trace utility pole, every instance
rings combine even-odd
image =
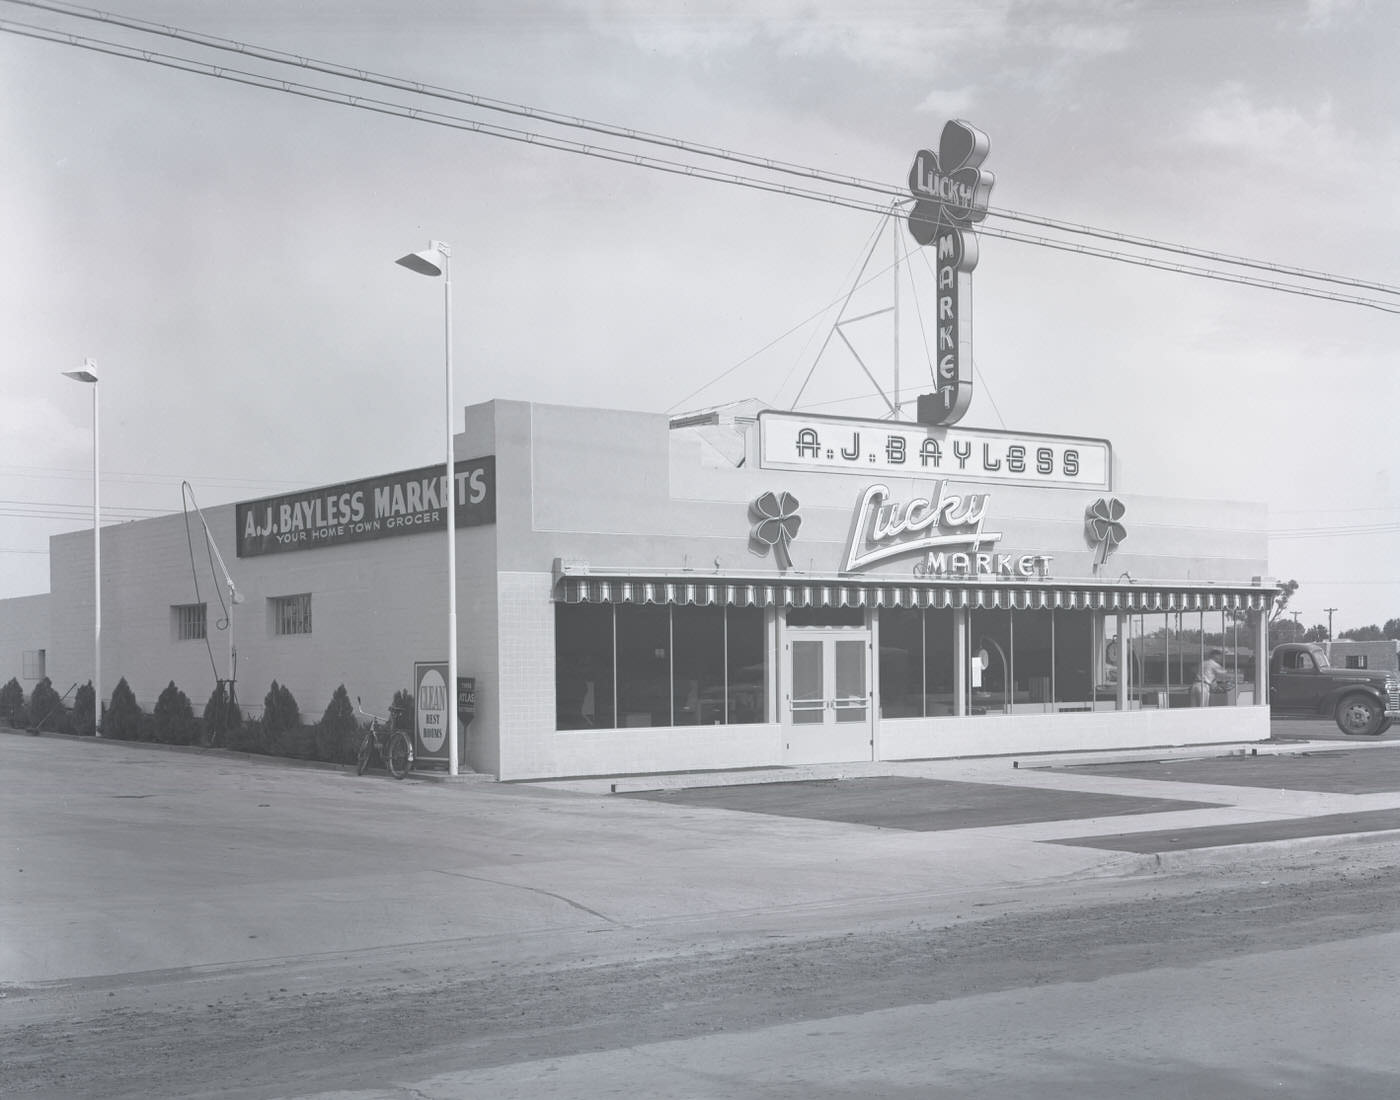
[[[1299,637],[1301,632],[1300,620],[1301,612],[1295,610],[1290,612],[1295,622],[1295,629],[1294,634],[1295,638]]]
[[[1333,639],[1333,613],[1338,609],[1334,607],[1329,607],[1324,609],[1328,616],[1327,649],[1330,657],[1330,646]]]

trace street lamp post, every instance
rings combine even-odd
[[[446,469],[448,560],[448,712],[449,774],[456,777],[459,773],[457,686],[458,682],[457,601],[455,506],[456,492],[454,442],[454,410],[452,356],[452,319],[449,244],[439,241],[431,241],[428,249],[400,257],[396,263],[416,273],[431,277],[443,276],[444,282],[445,343]]]
[[[101,655],[101,572],[100,549],[100,508],[98,381],[95,359],[85,358],[83,370],[61,372],[67,377],[92,386],[93,460],[93,557],[94,581],[94,734],[101,737],[102,701]]]

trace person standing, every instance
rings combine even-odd
[[[1193,704],[1197,706],[1208,706],[1210,702],[1210,695],[1214,685],[1218,682],[1224,685],[1228,679],[1227,671],[1220,661],[1224,654],[1218,649],[1211,649],[1201,665],[1192,687]]]

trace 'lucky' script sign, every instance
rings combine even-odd
[[[843,572],[853,572],[893,557],[942,548],[962,547],[971,552],[994,546],[1003,535],[983,530],[990,493],[961,494],[950,492],[947,481],[934,481],[927,497],[915,497],[905,502],[893,500],[889,488],[881,484],[870,485],[864,492],[856,509]]]

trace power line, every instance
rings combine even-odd
[[[12,518],[80,519],[92,517],[92,508],[90,504],[69,504],[64,502],[0,500],[0,515]],[[135,507],[104,505],[102,512],[103,518],[120,519],[147,518],[170,514],[168,510]]]
[[[593,132],[819,182],[866,191],[884,198],[910,198],[905,191],[876,181],[702,143],[537,108],[229,39],[52,0],[7,0],[20,5],[78,19],[100,22],[208,48],[346,79],[525,118],[554,125]],[[989,207],[988,215],[1081,235],[1294,277],[1341,284],[1400,296],[1400,287],[1189,246],[1003,208]]]
[[[622,151],[569,141],[526,130],[516,130],[365,97],[37,26],[0,21],[0,30],[11,33],[318,100],[542,146],[716,182],[721,182],[893,216],[883,205]],[[590,130],[831,184],[867,190],[885,197],[909,198],[903,192],[876,182],[779,161],[546,111],[237,42],[69,5],[33,0],[7,1],[80,19],[93,20],[255,58],[492,110],[505,111],[539,121]],[[1017,212],[992,209],[988,213],[1066,232],[1083,233],[1139,247],[1156,249],[1298,277],[1400,295],[1400,288],[1175,244]],[[1400,313],[1400,307],[1349,295],[1335,295],[1303,287],[1137,257],[1081,245],[1076,246],[982,226],[979,233],[1169,271]]]
[[[90,480],[92,474],[91,469],[84,470],[73,468],[7,465],[0,465],[0,477],[7,476],[64,480]],[[101,476],[104,484],[115,481],[137,484],[166,484],[177,483],[188,480],[177,475],[172,475],[117,471],[109,472],[103,468]],[[220,477],[195,477],[198,482],[229,488],[241,488],[262,489],[270,486],[287,487],[301,486],[301,482],[262,480],[254,480]]]
[[[1344,537],[1400,533],[1400,524],[1386,524],[1333,528],[1299,529],[1269,532],[1269,538],[1282,540],[1327,537]]]

